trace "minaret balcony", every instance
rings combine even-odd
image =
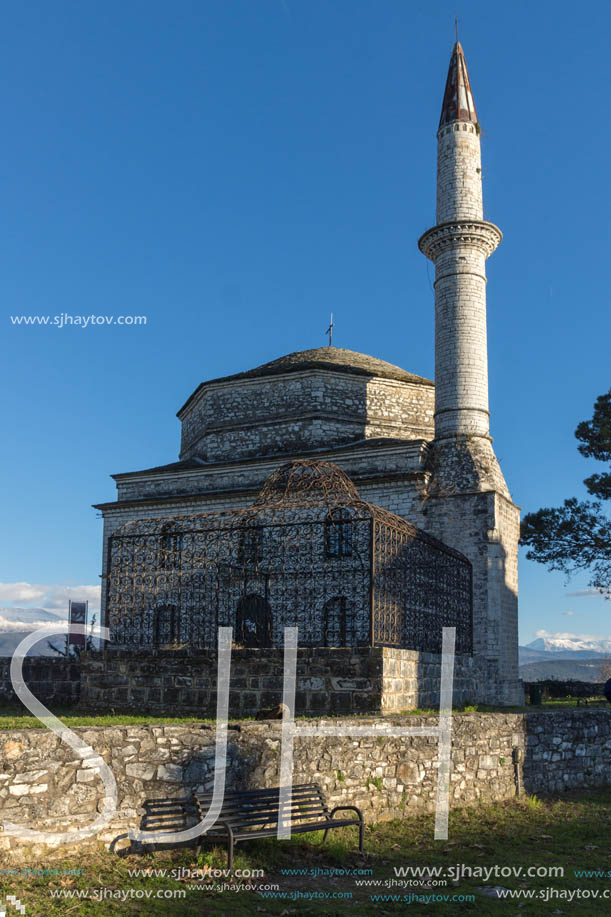
[[[434,263],[442,252],[461,246],[467,246],[474,247],[482,251],[486,258],[494,252],[502,240],[502,232],[496,225],[485,221],[466,221],[462,220],[443,223],[428,230],[419,238],[418,245],[421,252]]]

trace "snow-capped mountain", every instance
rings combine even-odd
[[[61,620],[66,620],[67,613],[62,616],[40,607],[31,607],[27,608],[19,607],[0,607],[0,633],[15,630],[17,625],[19,630],[28,630],[28,625],[32,625],[32,629],[35,624],[50,623]]]
[[[550,634],[540,636],[523,648],[526,650],[569,657],[577,653],[581,654],[586,653],[591,656],[599,654],[603,655],[611,654],[611,638],[568,634]]]
[[[56,622],[64,622],[68,615],[59,615],[40,607],[23,608],[19,607],[0,607],[0,656],[11,656],[19,643],[30,633],[38,627]],[[29,651],[29,655],[54,655],[48,646],[48,640],[41,640]],[[62,636],[58,635],[57,639],[61,644]]]

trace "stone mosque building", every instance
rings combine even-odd
[[[515,705],[524,699],[518,675],[517,598],[518,508],[513,502],[491,445],[488,402],[485,262],[502,240],[500,229],[483,219],[479,125],[461,45],[457,42],[452,53],[438,130],[437,221],[419,240],[420,251],[435,264],[435,383],[375,357],[331,346],[293,353],[244,372],[202,382],[177,413],[182,426],[179,460],[167,465],[115,475],[117,500],[96,506],[104,516],[102,622],[110,627],[109,658],[115,650],[157,653],[168,647],[214,648],[218,626],[233,626],[235,642],[256,654],[257,648],[282,647],[283,627],[297,624],[302,647],[386,647],[413,655],[440,653],[442,626],[456,626],[458,663],[473,673],[472,701]]]

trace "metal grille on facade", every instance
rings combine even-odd
[[[471,565],[467,559],[398,516],[361,500],[350,479],[335,466],[325,462],[299,461],[281,467],[270,478],[255,503],[243,510],[137,521],[126,524],[112,536],[109,552],[108,604],[111,645],[124,648],[215,647],[219,626],[232,626],[237,644],[251,647],[282,646],[285,626],[298,626],[300,646],[384,646],[439,652],[442,626],[456,626],[458,653],[472,653],[472,604]]]

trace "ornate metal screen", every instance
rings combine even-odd
[[[218,626],[233,626],[235,637],[246,645],[257,645],[256,633],[268,630],[270,639],[260,639],[259,645],[283,646],[284,626],[299,626],[299,645],[326,645],[330,639],[325,624],[325,607],[337,600],[349,618],[350,645],[370,644],[370,521],[357,518],[342,522],[344,538],[350,525],[350,550],[337,555],[329,552],[329,527],[334,521],[308,519],[280,524],[258,524],[256,528],[241,526],[219,529],[190,529],[191,518],[175,521],[176,550],[167,547],[167,533],[147,535],[142,529],[151,523],[137,523],[138,531],[113,536],[109,546],[109,572],[107,584],[107,601],[112,643],[127,647],[163,646],[172,643],[200,647],[216,647]],[[258,597],[270,607],[270,626],[261,623],[262,606],[254,600]],[[253,612],[245,611],[245,601],[250,598]],[[334,637],[328,645],[339,645]]]
[[[456,627],[456,653],[472,654],[472,585],[471,564],[462,556],[419,531],[415,538],[407,525],[395,525],[377,518],[374,522],[373,583],[373,626],[374,644],[409,648],[436,653],[441,652],[442,627]]]
[[[285,626],[298,626],[300,646],[384,645],[439,652],[442,626],[457,626],[457,652],[471,653],[471,567],[466,559],[425,534],[406,521],[361,500],[351,481],[336,466],[302,460],[283,467],[270,477],[256,502],[244,510],[138,521],[124,525],[109,541],[106,595],[111,644],[127,648],[151,648],[171,646],[216,647],[219,626],[232,626],[235,640],[246,646],[283,646]]]

